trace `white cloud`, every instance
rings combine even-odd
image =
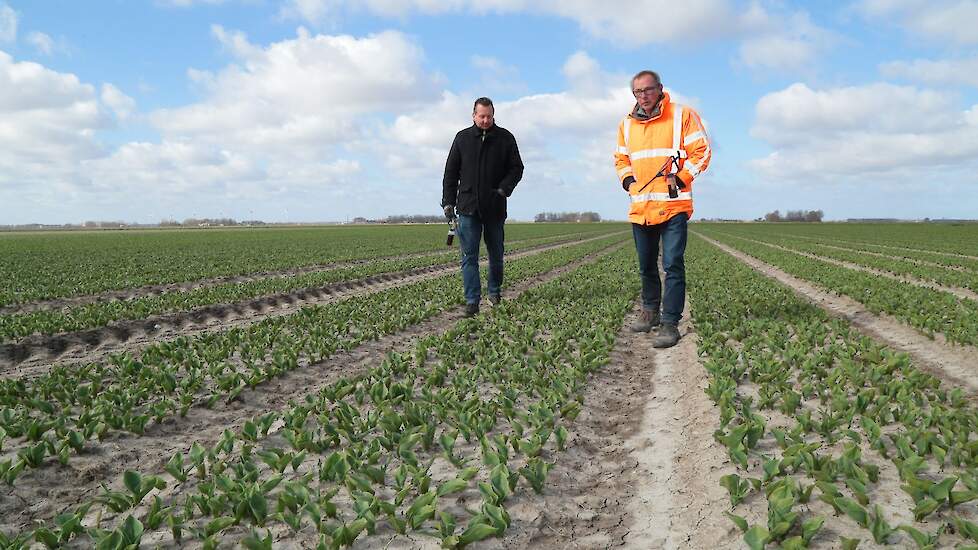
[[[0,3],[0,42],[15,42],[17,34],[18,17],[16,12],[5,3]]]
[[[27,35],[27,41],[35,47],[39,53],[46,55],[50,55],[53,53],[55,45],[53,39],[48,35],[44,33],[36,31],[33,31]]]
[[[529,13],[562,17],[575,21],[588,33],[627,48],[649,44],[682,40],[687,43],[733,33],[740,24],[738,12],[729,0],[691,0],[680,4],[667,0],[607,0],[601,3],[589,0],[309,0],[290,0],[282,12],[286,16],[302,18],[316,25],[348,11],[364,11],[385,17],[403,17],[413,13],[432,15],[451,13]],[[656,19],[667,23],[650,28],[646,14],[653,14]]]
[[[978,20],[978,3],[971,0],[861,0],[855,4],[855,10],[870,19],[892,21],[913,33],[926,37],[941,43],[951,42],[961,45],[971,45],[978,44],[978,25],[973,24]]]
[[[880,65],[880,71],[883,76],[894,78],[901,78],[933,85],[963,85],[978,87],[978,57],[953,59],[933,60],[893,61]]]
[[[738,62],[752,69],[787,71],[810,70],[815,64],[821,54],[828,50],[840,40],[837,36],[813,23],[808,14],[803,12],[781,13],[764,9],[758,4],[753,4],[743,16],[745,37],[739,48]]]
[[[188,7],[199,4],[219,5],[224,3],[228,0],[156,0],[156,4],[169,7]]]
[[[836,41],[834,35],[814,24],[805,12],[789,12],[776,6],[773,10],[756,1],[744,7],[731,0],[691,0],[680,3],[667,0],[534,0],[303,0],[291,0],[282,11],[283,16],[306,20],[313,24],[336,21],[345,12],[366,12],[378,16],[403,18],[413,13],[432,15],[454,13],[479,14],[492,13],[507,14],[524,13],[565,18],[574,21],[589,35],[606,40],[623,49],[633,49],[652,44],[680,43],[687,46],[724,38],[743,39],[737,61],[752,69],[800,69],[810,67],[813,61]],[[650,16],[662,24],[649,25]]]
[[[475,55],[470,58],[472,68],[476,70],[480,78],[477,88],[480,94],[492,97],[503,94],[515,94],[526,93],[528,87],[521,78],[519,69],[514,65],[504,63],[496,57],[490,56]]]
[[[31,184],[61,178],[73,171],[75,163],[104,154],[95,136],[96,131],[107,126],[110,122],[100,105],[94,86],[82,83],[75,75],[56,72],[32,62],[15,62],[11,56],[0,50],[0,184],[9,185]]]
[[[971,164],[978,153],[978,121],[974,115],[976,107],[964,112],[955,107],[953,96],[939,92],[883,83],[875,83],[862,86],[814,90],[803,84],[795,84],[781,91],[766,95],[758,101],[752,135],[768,142],[774,150],[768,157],[752,161],[750,166],[771,180],[820,183],[845,180],[849,183],[858,182],[860,178],[886,176],[897,182],[918,183],[920,177],[933,177],[934,170],[959,168]]]
[[[106,105],[121,119],[127,119],[132,115],[136,108],[135,100],[125,94],[113,85],[107,83],[103,85],[101,95],[102,102]]]
[[[317,157],[331,146],[353,139],[365,129],[357,117],[381,111],[400,111],[437,97],[435,78],[423,72],[423,51],[401,33],[386,32],[366,37],[312,35],[300,28],[297,37],[263,47],[250,44],[244,35],[215,27],[215,35],[235,58],[235,62],[217,73],[198,71],[191,73],[195,81],[205,89],[204,101],[183,107],[151,113],[151,121],[170,139],[192,139],[259,154],[270,152]]]

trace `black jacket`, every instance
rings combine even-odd
[[[524,168],[514,136],[506,129],[494,125],[485,132],[485,138],[481,137],[484,131],[474,124],[457,133],[450,150],[444,171],[442,206],[455,204],[457,213],[469,215],[477,214],[484,220],[506,219],[506,198],[512,194],[517,184],[521,180]],[[505,197],[499,195],[496,189],[503,189]]]

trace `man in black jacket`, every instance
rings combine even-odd
[[[490,302],[494,305],[500,302],[503,276],[504,222],[507,215],[506,202],[520,180],[524,169],[515,138],[509,131],[494,124],[494,108],[490,98],[482,97],[474,102],[472,118],[474,125],[458,132],[451,147],[444,171],[442,204],[446,218],[453,219],[458,215],[458,232],[461,251],[461,269],[466,303],[465,316],[472,316],[478,313],[481,299],[481,283],[478,264],[480,242],[484,236],[489,258],[489,270],[487,288]]]

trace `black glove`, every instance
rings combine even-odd
[[[456,218],[455,205],[445,205],[443,208],[445,217],[449,220],[453,220]]]
[[[504,190],[501,188],[496,188],[495,191],[498,195],[504,198],[506,198],[506,194]]]
[[[667,183],[671,186],[675,187],[679,189],[684,189],[686,185],[676,174],[668,174],[666,177]]]
[[[636,182],[636,180],[633,175],[628,175],[622,182],[622,186],[625,191],[629,191],[630,185]]]

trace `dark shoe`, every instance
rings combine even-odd
[[[477,303],[466,304],[464,312],[464,317],[473,317],[479,313],[479,304]]]
[[[496,306],[500,304],[501,300],[501,295],[495,294],[491,294],[488,298],[490,303],[494,306]]]
[[[671,347],[677,344],[680,338],[680,336],[677,325],[664,323],[660,327],[656,336],[653,341],[653,348],[666,348]]]
[[[629,327],[634,332],[649,332],[654,326],[658,326],[660,322],[660,314],[658,310],[648,310],[643,308],[640,313],[639,319]]]

